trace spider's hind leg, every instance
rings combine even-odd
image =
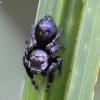
[[[37,45],[37,43],[35,37],[35,28],[33,24],[31,27],[31,33],[30,31],[32,41],[35,46]]]
[[[60,37],[62,32],[63,28],[61,28],[57,35],[55,37],[52,41],[52,42],[48,44],[45,48],[47,48],[45,49],[50,51],[50,53],[54,53],[61,49],[65,49],[64,45],[57,45],[56,42]]]
[[[48,44],[45,48],[48,50],[49,50],[56,45],[56,41],[58,40],[61,35],[63,28],[61,28],[55,37],[52,41],[52,42]]]
[[[27,47],[32,48],[37,45],[37,42],[35,38],[35,29],[33,24],[31,27],[30,36],[31,34],[31,40],[30,41],[28,40],[24,42],[29,46]]]

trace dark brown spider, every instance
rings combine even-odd
[[[32,24],[31,35],[31,39],[30,41],[26,41],[26,43],[28,46],[25,52],[25,56],[23,58],[23,63],[25,67],[27,73],[36,89],[38,88],[38,87],[35,82],[34,79],[34,75],[40,73],[42,73],[43,76],[46,76],[47,75],[47,71],[49,72],[48,83],[46,88],[46,92],[49,89],[54,78],[54,75],[57,68],[58,68],[58,69],[61,75],[61,71],[62,67],[61,68],[62,62],[62,58],[58,57],[59,56],[55,57],[53,55],[54,53],[61,49],[62,49],[66,48],[62,45],[57,45],[56,42],[60,36],[62,32],[62,27],[58,33],[57,34],[57,29],[55,24],[50,15],[51,14],[46,14],[46,16],[40,20],[36,26],[36,27],[35,29],[33,25]]]

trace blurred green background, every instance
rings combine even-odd
[[[0,0],[0,100],[19,100],[20,93],[21,87],[25,72],[25,70],[22,63],[22,58],[24,54],[25,48],[27,47],[24,41],[30,39],[30,32],[31,26],[34,22],[35,19],[38,2],[38,0],[32,0],[28,1],[22,0]],[[96,94],[95,92],[94,100],[100,100],[100,84],[100,75],[99,73],[99,77],[96,89]]]

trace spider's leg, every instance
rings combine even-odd
[[[63,28],[61,28],[56,36],[51,43],[50,43],[45,47],[48,51],[49,50],[54,46],[56,45],[56,42],[59,38],[63,30]]]
[[[35,46],[37,45],[37,43],[35,37],[35,29],[33,24],[31,27],[31,33],[30,31],[32,41]]]
[[[29,77],[32,79],[33,78],[33,74],[31,72],[30,68],[28,66],[29,62],[25,57],[24,55],[23,60],[23,64]]]
[[[54,53],[61,49],[65,49],[64,45],[56,45],[56,42],[59,38],[62,32],[63,28],[62,27],[56,36],[51,43],[49,43],[46,47],[45,46],[46,50],[50,50],[50,53]]]
[[[25,57],[28,61],[30,59],[30,55],[32,51],[32,49],[28,47],[28,49],[27,47],[25,53]]]
[[[34,77],[35,74],[33,74],[33,78],[31,80],[32,83],[37,90],[38,88],[38,87],[35,82]]]
[[[43,70],[41,74],[44,76],[47,76],[47,70]]]
[[[65,49],[64,45],[56,45],[54,46],[50,49],[50,53],[54,53],[60,50],[61,48],[62,50]]]
[[[34,73],[32,73],[31,69],[29,67],[29,60],[26,59],[24,55],[23,59],[23,63],[27,73],[30,78],[32,83],[37,90],[38,88],[38,87],[35,82],[34,79]]]
[[[58,57],[56,57],[55,60],[57,61],[59,73],[62,74],[62,60],[63,62],[62,58]]]
[[[35,45],[32,40],[33,39],[29,40],[31,41],[27,40],[25,42],[28,46],[28,48],[33,49],[33,48]]]
[[[46,90],[47,92],[50,87],[52,83],[54,78],[55,72],[57,65],[57,63],[53,62],[52,61],[51,67],[50,65],[49,72],[48,82],[47,85]]]
[[[63,30],[63,28],[61,28],[54,39],[53,42],[56,42],[59,38],[60,37]]]
[[[33,47],[37,45],[37,43],[35,37],[35,29],[33,24],[31,27],[30,36],[31,34],[31,40],[30,41],[28,40],[24,42],[28,45],[28,47],[32,49]]]

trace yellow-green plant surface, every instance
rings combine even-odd
[[[63,71],[62,75],[59,75],[58,70],[55,76],[55,78],[51,87],[49,91],[47,93],[45,90],[47,82],[47,77],[44,77],[40,75],[36,75],[35,79],[37,84],[39,87],[38,91],[33,87],[27,75],[25,75],[25,76],[22,87],[21,95],[20,99],[23,100],[93,100],[98,74],[100,66],[100,0],[39,0],[38,8],[35,22],[35,26],[39,20],[48,13],[52,16],[57,26],[58,30],[63,26],[64,30],[61,37],[58,41],[59,44],[64,44],[66,48],[64,51],[59,51],[56,55],[62,56],[63,60]]]

